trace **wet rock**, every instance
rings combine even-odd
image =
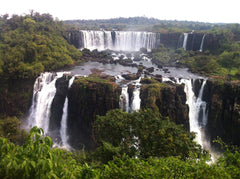
[[[149,67],[151,68],[147,68],[146,70],[151,73],[154,72],[154,67]]]
[[[154,79],[160,82],[162,82],[162,75],[158,75],[158,74],[154,76]]]
[[[139,77],[139,75],[133,74],[124,74],[121,76],[127,80],[137,80]]]
[[[141,108],[148,107],[158,110],[163,116],[168,117],[172,120],[178,124],[183,124],[186,129],[189,129],[188,108],[186,104],[186,95],[184,91],[184,85],[178,85],[171,83],[167,85],[166,84],[168,83],[161,83],[156,81],[152,81],[152,83],[148,86],[146,83],[145,85],[141,87]],[[148,87],[151,85],[151,88]],[[159,78],[160,80],[160,75]]]
[[[164,73],[170,73],[168,69],[166,68],[163,69]]]

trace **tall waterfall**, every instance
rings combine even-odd
[[[68,143],[67,127],[67,123],[68,111],[68,97],[66,96],[63,109],[63,113],[61,122],[60,135],[62,143],[62,147],[65,147],[67,149],[71,148]],[[70,88],[75,78],[74,75],[69,81],[68,89],[69,88]]]
[[[133,92],[133,98],[131,107],[131,111],[139,111],[140,109],[141,102],[140,95],[140,87],[135,87],[134,91]]]
[[[184,35],[183,46],[184,50],[187,50],[187,45],[188,33],[184,33]]]
[[[204,41],[205,39],[205,34],[204,34],[201,42],[200,49],[200,50],[198,51],[203,52]]]
[[[55,83],[57,79],[63,76],[63,73],[53,73],[45,72],[47,73],[42,73],[36,80],[34,86],[33,96],[32,101],[32,105],[30,109],[30,114],[28,118],[28,127],[30,128],[36,125],[37,126],[43,129],[46,134],[48,133],[49,122],[51,105],[56,92]]]
[[[203,95],[203,91],[206,84],[206,80],[204,80],[199,91],[198,97],[196,97],[193,91],[193,84],[192,86],[193,80],[189,79],[191,80],[181,79],[183,80],[179,81],[185,84],[184,92],[185,91],[187,97],[187,101],[186,104],[188,104],[189,108],[189,117],[190,131],[196,133],[196,139],[195,137],[196,142],[200,144],[203,148],[206,139],[204,138],[204,134],[202,134],[202,127],[205,127],[207,123],[207,117],[208,117],[207,113],[206,102],[202,100]]]
[[[148,32],[144,32],[124,31],[97,31],[89,30],[91,31],[84,30],[80,30],[83,35],[83,47],[81,48],[87,48],[91,50],[96,49],[101,50],[105,50],[107,49],[121,51],[119,50],[128,51],[137,51],[141,48],[145,48],[149,50],[156,48],[157,44],[157,35],[156,33]]]

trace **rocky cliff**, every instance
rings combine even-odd
[[[2,79],[0,83],[1,88],[0,89],[0,116],[15,116],[22,117],[24,113],[25,114],[26,114],[31,104],[32,93],[33,89],[34,79],[24,80],[26,79],[15,80],[17,79],[7,79],[9,80]]]
[[[56,141],[54,142],[59,142],[60,138],[59,139],[60,135],[61,121],[62,119],[64,102],[65,102],[68,91],[68,85],[70,76],[66,75],[62,75],[64,76],[58,79],[57,80],[55,84],[56,89],[56,93],[52,102],[51,107],[51,112],[49,124],[49,132],[51,133],[51,137]]]
[[[92,136],[92,125],[96,119],[96,115],[105,115],[107,111],[115,108],[119,108],[119,97],[121,93],[121,88],[119,88],[115,82],[115,78],[107,76],[105,77],[91,76],[86,78],[82,77],[77,78],[69,90],[68,95],[69,102],[68,111],[68,127],[69,141],[70,145],[76,148],[80,148],[84,147],[90,149],[94,147],[94,139]]]
[[[240,145],[240,85],[238,84],[227,82],[224,83],[216,80],[208,80],[207,85],[204,91],[204,100],[208,101],[209,106],[209,110],[208,121],[207,129],[209,137],[212,140],[219,136],[226,142],[230,144]]]
[[[152,80],[151,81],[151,82],[147,84],[143,84],[141,88],[141,108],[148,107],[155,109],[157,109],[162,115],[167,117],[167,116],[176,123],[179,124],[183,124],[185,128],[189,130],[188,108],[186,104],[186,95],[184,91],[184,85],[177,85],[170,82],[168,83],[159,83],[158,81]]]
[[[178,47],[179,39],[179,38],[181,35],[181,33],[161,33],[160,36],[160,43],[164,45],[165,47],[175,49]]]

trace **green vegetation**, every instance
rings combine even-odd
[[[66,32],[66,27],[63,23],[58,21],[54,21],[51,15],[47,14],[40,15],[39,13],[32,13],[31,15],[21,16],[13,15],[9,20],[5,17],[0,17],[1,32],[0,41],[0,76],[6,79],[17,79],[22,78],[26,79],[38,76],[42,72],[48,70],[54,70],[74,63],[74,60],[79,60],[81,53],[77,49],[70,45],[68,43],[65,39]]]
[[[66,24],[70,24],[80,28],[82,29],[97,30],[101,29],[110,30],[138,30],[156,32],[184,32],[193,30],[208,30],[213,28],[216,27],[222,26],[224,24],[215,24],[199,22],[185,21],[176,21],[161,20],[153,18],[141,17],[131,17],[127,18],[118,18],[102,20],[69,20],[65,21]]]
[[[96,136],[96,140],[100,145],[102,141],[112,144],[114,148],[119,148],[121,152],[119,153],[125,153],[129,156],[137,156],[140,158],[145,159],[151,156],[154,157],[159,157],[178,156],[182,159],[193,158],[198,158],[208,155],[203,151],[202,151],[200,146],[193,142],[194,135],[186,132],[182,127],[172,122],[167,118],[162,117],[159,113],[149,109],[143,110],[139,112],[129,113],[122,112],[122,111],[117,109],[108,112],[106,116],[98,117],[94,125],[94,129]],[[109,136],[110,132],[112,134]],[[105,145],[101,146],[104,147]]]
[[[195,144],[192,139],[193,135],[186,132],[179,126],[163,118],[153,111],[146,109],[138,113],[128,114],[119,110],[110,111],[106,116],[99,117],[95,125],[95,132],[99,146],[95,151],[87,152],[68,152],[61,149],[52,148],[52,140],[48,137],[44,137],[44,133],[42,129],[35,127],[31,129],[30,134],[24,145],[21,146],[15,145],[7,139],[0,137],[0,177],[3,178],[240,178],[240,157],[238,149],[232,150],[227,149],[224,155],[215,163],[210,165],[206,163],[206,154],[201,152],[201,148]],[[138,144],[138,151],[134,145],[134,144]],[[114,135],[109,135],[110,131]]]
[[[212,38],[211,43],[216,43],[215,46],[211,46],[211,48],[203,52],[195,51],[186,51],[182,48],[178,49],[166,48],[161,44],[158,48],[153,50],[152,56],[155,63],[163,65],[174,65],[188,67],[191,71],[203,74],[209,76],[220,76],[235,79],[239,79],[240,75],[240,52],[239,54],[240,48],[240,38],[239,34],[240,32],[240,28],[239,24],[234,24],[232,25],[226,25],[221,27],[217,27],[210,30],[203,32],[206,34],[206,38]]]
[[[194,134],[185,131],[182,126],[177,125],[157,112],[149,109],[145,109],[131,114],[118,110],[109,111],[105,116],[100,116],[94,121],[92,133],[96,147],[94,151],[78,151],[70,152],[60,149],[52,148],[52,140],[44,135],[44,131],[36,127],[32,128],[29,134],[19,129],[20,119],[28,108],[32,93],[33,80],[42,72],[55,70],[79,62],[81,56],[96,58],[109,58],[109,54],[104,52],[99,54],[95,51],[90,52],[86,49],[81,52],[67,42],[68,36],[68,31],[75,29],[53,19],[51,15],[31,12],[30,15],[22,16],[13,15],[10,19],[7,14],[0,17],[0,135],[0,178],[240,178],[240,149],[229,149],[227,145],[224,154],[216,163],[209,165],[205,162],[209,160],[209,154],[193,141]],[[170,65],[187,66],[193,71],[208,75],[221,76],[236,79],[240,79],[240,28],[238,24],[226,25],[157,20],[140,17],[136,18],[121,18],[109,20],[89,21],[71,21],[67,22],[86,29],[90,29],[144,30],[165,33],[180,33],[189,31],[193,29],[203,31],[219,39],[219,48],[203,52],[185,51],[181,48],[177,49],[168,48],[161,45],[152,52],[153,61],[161,65]],[[77,85],[92,83],[106,83],[110,92],[117,87],[111,78],[95,75],[102,72],[96,69],[93,75],[88,78],[80,78],[75,81]],[[159,89],[165,87],[161,84],[153,83],[149,85],[151,89],[149,95],[159,97]],[[156,109],[153,102],[151,108]]]
[[[42,14],[31,12],[30,15],[21,16],[13,15],[10,19],[7,14],[0,17],[0,79],[1,77],[0,86],[0,117],[13,116],[21,117],[27,110],[31,101],[32,91],[32,87],[35,79],[41,72],[48,71],[52,71],[61,68],[65,66],[72,65],[76,62],[80,61],[81,53],[73,46],[67,42],[68,33],[67,32],[70,27],[66,25],[61,21],[53,20],[52,16],[48,14]]]

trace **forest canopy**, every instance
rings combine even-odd
[[[16,79],[20,78],[24,79],[38,76],[42,72],[48,70],[54,70],[72,64],[80,58],[81,54],[76,48],[68,43],[66,39],[68,35],[67,32],[67,26],[63,22],[54,20],[50,14],[41,14],[32,12],[30,15],[22,16],[14,15],[10,18],[6,15],[0,17],[0,76],[4,76],[5,79]]]

